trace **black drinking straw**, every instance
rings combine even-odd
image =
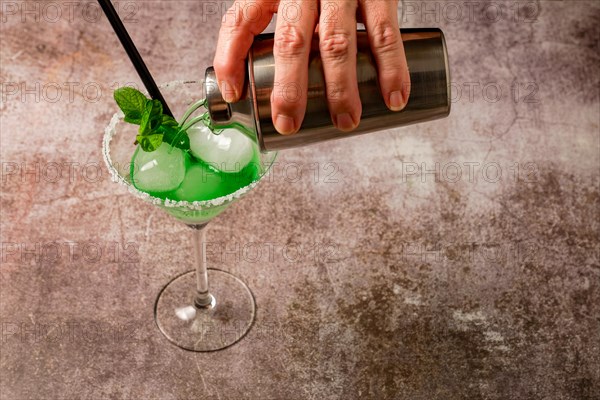
[[[106,15],[122,45],[134,66],[143,83],[151,97],[160,101],[163,107],[163,113],[173,117],[171,112],[159,89],[156,84],[126,29],[110,0],[97,0]]]

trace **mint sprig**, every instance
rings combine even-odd
[[[164,142],[185,150],[189,149],[189,138],[185,129],[182,128],[173,117],[163,114],[163,107],[160,101],[146,98],[144,94],[134,88],[128,87],[123,87],[116,90],[113,96],[117,104],[124,114],[124,121],[140,126],[136,138],[142,149],[147,152],[155,151]]]
[[[144,95],[144,94],[133,88],[129,87],[118,88],[114,93],[114,98],[125,116],[124,120],[130,123],[139,125],[148,100]]]

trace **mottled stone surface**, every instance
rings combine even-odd
[[[223,351],[207,354],[183,351],[166,342],[152,321],[155,296],[169,279],[192,267],[190,232],[161,211],[134,198],[109,180],[101,158],[101,134],[115,108],[110,92],[118,85],[140,81],[94,2],[75,3],[72,15],[64,2],[3,2],[0,42],[2,94],[1,106],[2,220],[0,399],[591,399],[600,397],[599,124],[599,46],[600,7],[596,1],[479,2],[406,2],[404,26],[439,26],[445,31],[451,60],[454,100],[451,116],[444,120],[282,153],[270,179],[214,221],[208,233],[214,246],[208,262],[241,277],[252,288],[259,309],[254,327],[241,342]],[[215,3],[199,1],[120,1],[128,27],[157,80],[200,79],[214,52],[220,17],[210,14]]]

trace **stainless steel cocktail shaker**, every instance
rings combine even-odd
[[[328,110],[323,70],[318,48],[318,39],[314,38],[309,63],[309,79],[307,111],[299,132],[288,136],[281,135],[276,131],[272,122],[270,100],[274,82],[273,34],[260,35],[256,37],[247,61],[247,84],[240,101],[233,103],[225,102],[219,90],[213,67],[207,69],[205,79],[207,105],[212,123],[215,128],[240,125],[251,135],[255,135],[262,151],[279,150],[339,138],[432,120],[448,116],[450,111],[450,77],[445,39],[441,29],[401,29],[411,80],[411,92],[407,106],[400,113],[388,110],[379,88],[376,65],[370,50],[366,32],[360,30],[357,35],[358,52],[357,65],[358,86],[363,110],[360,124],[353,132],[347,133],[338,130],[333,124]]]

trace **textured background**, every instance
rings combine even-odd
[[[183,351],[166,342],[154,325],[152,308],[157,293],[170,278],[192,267],[190,232],[158,209],[137,200],[109,180],[101,158],[101,135],[115,107],[111,97],[113,88],[139,80],[95,2],[3,2],[0,40],[2,197],[1,334],[0,399],[526,399],[591,399],[600,397],[599,124],[599,4],[592,1],[406,2],[403,27],[440,26],[446,33],[453,76],[453,110],[448,119],[282,153],[270,179],[212,223],[210,263],[240,276],[252,289],[259,307],[255,325],[243,340],[229,349],[205,355]],[[217,2],[177,1],[120,1],[119,10],[157,81],[201,79],[213,56],[221,12]]]

